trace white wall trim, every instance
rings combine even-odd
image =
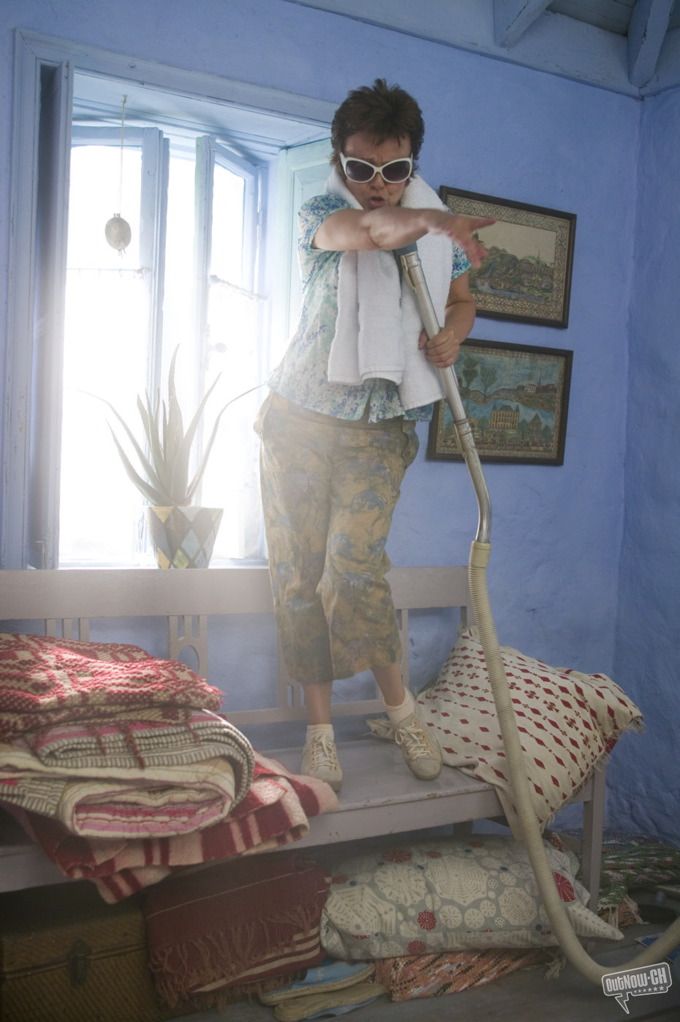
[[[10,495],[28,492],[30,467],[33,361],[35,356],[34,333],[34,298],[36,286],[36,252],[35,245],[37,206],[37,177],[39,138],[39,106],[41,66],[63,67],[68,76],[68,60],[66,56],[41,59],[18,31],[15,37],[15,61],[11,165],[7,329],[6,352],[6,393],[3,427],[3,489],[6,496],[2,506],[0,561],[4,567],[23,567],[29,540],[26,501],[10,500]]]
[[[202,72],[189,70],[123,55],[115,52],[20,30],[16,33],[39,60],[56,63],[67,60],[72,63],[74,70],[128,79],[142,85],[155,86],[175,92],[249,109],[266,111],[285,117],[327,125],[335,112],[336,104],[311,97]]]

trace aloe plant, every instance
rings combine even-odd
[[[137,407],[141,419],[144,442],[140,443],[129,426],[110,401],[103,399],[118,421],[134,451],[138,464],[137,468],[110,424],[111,433],[127,474],[144,497],[154,506],[187,506],[191,503],[204,472],[215,440],[222,415],[235,398],[225,404],[217,416],[211,433],[193,477],[189,476],[191,451],[206,404],[219,379],[215,379],[202,398],[186,430],[175,386],[175,365],[178,351],[176,348],[171,361],[168,377],[167,404],[157,393],[153,399],[147,392],[144,399],[137,397]]]

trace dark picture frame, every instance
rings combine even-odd
[[[481,461],[553,465],[563,465],[573,351],[469,338],[463,345],[455,368],[461,396]],[[462,457],[448,404],[443,400],[436,403],[429,429],[427,459],[461,461]]]
[[[480,267],[470,271],[470,283],[479,316],[563,328],[568,325],[576,219],[575,214],[448,187],[440,186],[439,196],[452,212],[471,216],[492,217],[496,223],[479,231],[478,236],[490,253]]]

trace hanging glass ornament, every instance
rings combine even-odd
[[[130,224],[118,213],[108,220],[105,226],[105,235],[107,243],[122,254],[130,243],[132,234]],[[119,181],[118,208],[122,208],[123,171],[125,116],[125,108],[128,96],[123,96],[121,107],[121,125],[120,148]]]
[[[121,252],[125,251],[131,240],[131,229],[129,223],[117,213],[113,217],[108,220],[105,226],[105,236],[108,243],[111,247]]]

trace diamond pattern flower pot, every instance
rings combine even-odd
[[[149,527],[153,543],[157,563],[160,568],[208,568],[224,509],[193,506],[152,506],[147,509]]]

